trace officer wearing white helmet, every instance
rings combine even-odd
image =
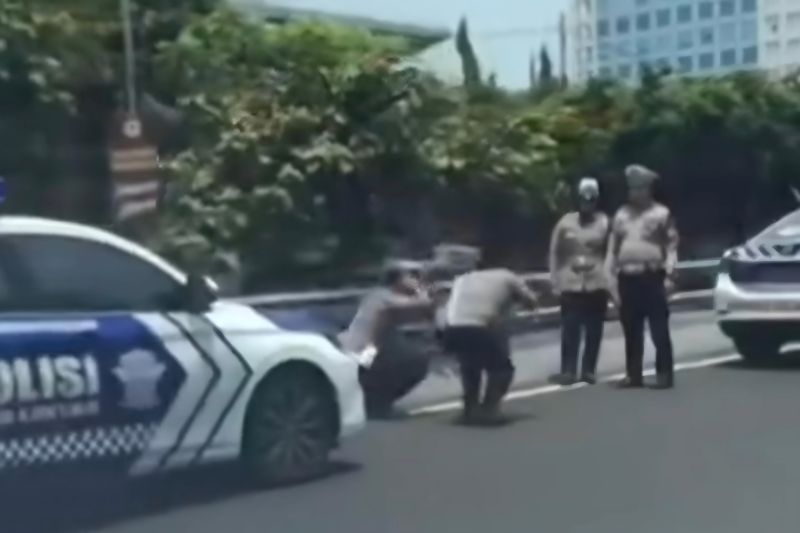
[[[399,329],[405,324],[417,322],[422,319],[432,319],[434,311],[434,302],[421,284],[423,264],[412,261],[390,261],[384,268],[382,286],[364,297],[348,329],[338,336],[343,349],[358,354],[371,351],[375,353],[374,358],[368,368],[362,371],[362,385],[364,389],[368,414],[375,418],[386,418],[396,415],[393,408],[395,402],[407,394],[426,377],[429,367],[429,354],[409,340]]]
[[[677,264],[678,233],[669,208],[653,200],[653,186],[659,178],[657,173],[641,165],[630,165],[625,171],[628,188],[628,202],[620,208],[613,220],[607,259],[609,276],[614,285],[612,293],[620,306],[620,316],[626,340],[626,378],[618,384],[623,388],[643,387],[642,371],[644,348],[644,325],[647,320],[656,352],[657,380],[653,388],[665,389],[674,387],[673,349],[669,325],[668,293],[674,285],[675,268]]]
[[[559,296],[562,316],[561,355],[561,373],[550,377],[550,381],[562,385],[573,385],[578,379],[578,357],[582,336],[584,340],[584,353],[579,380],[593,385],[596,381],[596,369],[608,303],[608,284],[604,264],[607,251],[609,220],[607,216],[598,210],[599,184],[595,178],[586,177],[580,180],[578,187],[578,210],[566,214],[558,222],[553,230],[550,243],[549,268],[554,292]]]

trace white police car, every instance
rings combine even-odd
[[[714,294],[715,309],[720,327],[724,333],[732,339],[741,355],[748,360],[767,360],[775,358],[786,344],[800,341],[800,209],[786,216],[745,243],[726,252],[721,261]]]
[[[184,274],[144,248],[107,232],[86,226],[43,219],[0,216],[0,472],[63,465],[99,464],[121,468],[132,475],[143,475],[220,461],[239,459],[258,480],[283,482],[306,478],[320,471],[338,440],[362,428],[365,418],[356,362],[319,335],[284,331],[247,306],[216,299],[214,285],[205,278]]]

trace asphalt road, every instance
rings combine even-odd
[[[69,481],[53,479],[51,490],[20,496],[2,494],[3,533],[173,533],[181,531],[196,533],[291,531],[306,533],[345,531],[352,533],[512,533],[534,531],[610,533],[738,533],[798,531],[800,509],[795,500],[800,488],[800,463],[797,459],[800,364],[794,357],[779,367],[753,369],[736,362],[678,374],[678,387],[672,391],[618,391],[603,385],[559,392],[511,403],[509,409],[519,417],[513,425],[497,429],[468,429],[451,424],[452,413],[389,423],[376,423],[338,452],[331,476],[302,486],[259,492],[246,490],[227,469],[147,482],[141,485],[118,485],[106,480]],[[704,357],[701,347],[719,342],[712,326],[697,316],[681,327],[676,317],[676,347],[682,360]],[[518,357],[534,357],[554,348],[539,337],[523,339]],[[617,359],[614,348],[605,363],[612,373]],[[612,331],[606,344],[613,348]]]
[[[673,314],[672,327],[676,363],[685,362],[732,353],[734,349],[732,343],[716,328],[712,311],[692,311]],[[545,384],[547,377],[560,369],[560,330],[552,329],[517,337],[514,341],[514,359],[516,370],[515,382],[517,387],[530,387]],[[455,374],[455,367],[447,361],[437,361],[434,371],[427,381],[403,401],[403,406],[412,409],[458,398],[461,385]],[[607,321],[598,368],[599,375],[616,374],[624,370],[624,342],[619,321]],[[654,357],[653,346],[648,341],[645,357],[647,364],[653,365]]]

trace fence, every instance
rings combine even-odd
[[[276,293],[253,295],[239,297],[235,300],[258,308],[278,308],[345,304],[349,302],[355,303],[373,288],[362,287],[323,291],[310,291],[287,293]],[[710,288],[710,280],[719,263],[718,259],[685,261],[678,264],[679,284],[684,287],[698,285],[705,285],[704,280],[698,278],[707,278],[707,287],[703,287],[699,290],[686,290],[676,293],[673,297],[673,301],[681,301],[707,293]],[[527,273],[523,276],[527,283],[540,292],[545,288],[549,287],[550,277],[548,273],[543,272]],[[682,284],[680,280],[686,280],[688,273],[695,278]],[[533,314],[545,312],[547,308],[543,308]]]

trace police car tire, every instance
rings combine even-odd
[[[310,367],[289,365],[272,373],[258,386],[251,399],[245,422],[242,450],[242,461],[249,479],[260,485],[279,485],[305,481],[323,474],[328,464],[328,455],[336,445],[337,410],[332,388],[323,376]]]
[[[779,344],[764,338],[747,336],[734,338],[734,344],[738,352],[746,363],[751,364],[768,364],[774,362],[779,356]]]

